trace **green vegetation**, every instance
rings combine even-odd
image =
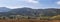
[[[5,18],[12,19],[22,19],[23,18],[28,19],[32,18],[35,19],[39,17],[39,19],[60,19],[60,16],[56,16],[59,15],[60,15],[60,9],[37,9],[25,8],[20,8],[16,9],[11,9],[10,11],[6,12],[0,12],[0,18],[5,19]],[[4,16],[6,17],[3,17]]]

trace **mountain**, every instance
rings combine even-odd
[[[33,16],[34,14],[33,15],[34,11],[34,10],[30,8],[20,8],[16,9],[12,9],[11,11],[8,12],[13,14],[10,15],[17,15],[15,14],[24,15]]]
[[[0,12],[7,12],[11,10],[11,9],[4,7],[0,7]]]
[[[44,9],[44,15],[47,16],[51,16],[58,15],[57,10],[58,9],[54,9],[50,8],[51,9]]]
[[[60,15],[60,9],[51,8],[47,9],[38,9],[26,8],[18,8],[16,9],[11,9],[9,12],[9,9],[7,13],[6,10],[4,13],[4,11],[0,13],[0,14],[5,16],[16,15],[28,16],[33,16],[37,17],[42,16],[51,16]]]
[[[16,9],[11,9],[13,10],[9,11],[8,16],[9,14],[12,15],[18,15],[16,14],[20,15],[29,16],[41,16],[39,15],[46,16],[52,16],[57,15],[57,9],[51,9],[53,8],[47,9],[37,9],[25,8],[20,8]]]

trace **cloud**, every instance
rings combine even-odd
[[[40,3],[36,0],[25,0],[26,2],[33,3]]]
[[[0,7],[3,6],[1,7],[5,7],[5,6],[9,8],[13,8],[11,7],[16,8],[27,6],[30,7],[39,7],[40,5],[39,1],[37,0],[0,0]]]
[[[60,5],[60,1],[58,1],[57,4]]]
[[[27,6],[27,7],[34,8],[43,8],[54,7],[54,8],[58,5],[59,6],[60,5],[60,1],[59,1],[55,3],[51,3],[55,1],[56,0],[0,0],[0,7],[7,7],[12,9],[15,8],[19,8]],[[56,6],[54,5],[57,4]]]

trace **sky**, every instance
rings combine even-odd
[[[0,0],[0,7],[5,7],[13,9],[18,8],[27,7],[35,9],[39,9],[50,8],[60,8],[60,0]]]

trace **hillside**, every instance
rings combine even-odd
[[[11,10],[11,9],[4,7],[0,7],[0,12],[7,12]]]
[[[4,12],[0,13],[0,14],[9,16],[10,15],[18,15],[29,16],[33,16],[37,17],[42,16],[51,16],[58,15],[60,10],[60,9],[51,9],[53,8],[47,9],[38,9],[26,8],[16,8],[18,9],[13,9],[7,12]]]

